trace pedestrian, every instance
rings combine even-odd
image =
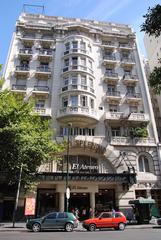
[[[83,208],[82,213],[82,215],[83,221],[86,217],[86,208]]]
[[[78,220],[79,218],[79,211],[76,207],[75,209],[75,215]]]

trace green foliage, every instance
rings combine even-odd
[[[2,68],[2,64],[0,64],[0,88],[1,88],[4,82],[4,78],[2,78],[1,73]]]
[[[49,120],[44,119],[37,115],[34,115],[32,111],[33,110],[33,106],[32,102],[25,102],[20,96],[16,95],[9,91],[0,92],[0,147],[1,171],[9,172],[8,181],[14,183],[16,180],[21,164],[23,164],[23,169],[22,182],[25,184],[29,184],[33,181],[36,174],[40,165],[54,160],[56,155],[60,154],[64,149],[64,145],[54,143],[52,139],[52,133],[50,128],[50,124]]]
[[[135,127],[131,128],[129,133],[130,135],[130,137],[134,138],[134,137],[138,138],[136,137],[141,138],[147,138],[148,136],[148,132],[146,127]]]
[[[147,14],[143,15],[143,16],[145,19],[144,23],[141,26],[141,31],[143,31],[148,34],[156,37],[159,37],[161,33],[161,5],[158,4],[156,5],[152,8],[149,7],[148,10]]]
[[[155,94],[160,94],[161,88],[161,67],[155,67],[151,74],[150,73],[149,80],[149,84],[150,86],[153,90]]]

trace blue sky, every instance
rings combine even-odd
[[[15,25],[16,20],[22,11],[23,9],[23,4],[27,4],[44,5],[45,9],[45,14],[48,15],[58,16],[73,17],[90,19],[94,19],[103,21],[128,24],[132,26],[137,35],[138,40],[141,53],[145,55],[145,52],[143,42],[143,38],[144,34],[140,32],[139,27],[143,20],[142,16],[146,13],[149,6],[152,7],[157,4],[161,4],[161,0],[156,1],[154,0],[5,0],[1,1],[0,14],[0,21],[1,25],[0,32],[0,63],[5,64],[6,59],[9,46],[12,35]],[[33,14],[33,7],[27,10],[31,10]],[[37,14],[39,9],[34,9]]]

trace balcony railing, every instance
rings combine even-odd
[[[32,49],[31,49],[23,48],[25,49],[20,49],[19,52],[21,54],[33,54],[33,53]]]
[[[126,95],[128,98],[141,98],[141,94],[139,93],[133,93],[127,92]]]
[[[77,90],[81,91],[84,90],[90,92],[94,94],[94,89],[89,86],[85,85],[75,84],[70,84],[70,85],[62,87],[61,90],[62,92],[67,91]]]
[[[124,137],[118,136],[116,137],[111,137],[108,141],[111,143],[109,144],[116,145],[132,145],[147,146],[153,146],[157,145],[155,143],[155,139],[153,138],[136,138]]]
[[[39,91],[48,92],[49,91],[49,87],[47,86],[34,86],[34,91]]]
[[[116,78],[118,78],[118,73],[112,72],[105,72],[105,77]]]
[[[45,55],[46,56],[50,55],[51,57],[52,53],[52,50],[50,50],[40,49],[39,52],[40,55]]]
[[[132,44],[126,43],[119,43],[119,47],[124,48],[132,48],[133,47]]]
[[[16,66],[16,71],[29,71],[30,70],[29,66]]]
[[[123,76],[123,80],[127,80],[131,79],[136,80],[138,79],[138,76],[136,75],[128,74],[124,74]]]
[[[40,107],[42,108],[38,107],[35,107],[34,110],[35,113],[37,113],[42,116],[51,116],[51,109],[50,108],[46,108]]]
[[[89,51],[85,50],[87,49],[77,48],[72,48],[70,49],[69,49],[65,51],[64,50],[64,55],[71,54],[72,53],[76,53],[89,54]]]
[[[39,72],[42,72],[47,73],[51,72],[51,69],[49,67],[45,66],[40,66],[39,68],[38,66],[36,70]]]
[[[67,106],[69,107],[65,107],[61,109],[60,108],[59,115],[64,115],[69,114],[67,115],[72,114],[85,114],[93,116],[97,116],[97,114],[95,110],[88,107],[76,106]]]
[[[148,114],[142,113],[130,113],[128,120],[132,121],[147,122],[149,121],[149,118]]]
[[[121,58],[122,64],[135,64],[135,61],[130,57],[123,57]]]
[[[26,85],[21,85],[13,84],[12,86],[12,90],[20,90],[24,91],[28,88],[27,87]]]
[[[93,70],[88,67],[81,65],[74,65],[70,66],[64,66],[63,71],[64,72],[77,70],[80,71],[84,71],[88,72],[93,75]]]
[[[121,120],[123,115],[123,112],[107,112],[105,115],[105,119],[108,120]]]
[[[105,60],[116,61],[116,57],[113,55],[106,55],[102,58]]]
[[[120,97],[121,96],[119,91],[107,91],[106,94],[108,96],[113,96]]]

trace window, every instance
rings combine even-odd
[[[45,104],[45,100],[38,100],[35,105],[36,108],[44,108]]]
[[[62,218],[60,219],[64,218],[67,218],[68,217],[66,213],[58,213],[57,219],[58,218]]]
[[[135,87],[133,86],[127,86],[127,92],[131,94],[134,94],[135,92]]]
[[[43,80],[38,80],[37,82],[37,86],[47,86],[47,82],[49,81]]]
[[[118,128],[111,128],[111,133],[113,137],[121,136],[120,131],[120,127],[116,127]]]
[[[73,41],[72,44],[73,52],[77,52],[78,46],[78,42],[77,41]]]
[[[81,58],[81,64],[82,66],[86,66],[86,59],[85,58]]]
[[[139,167],[139,171],[142,172],[150,172],[149,163],[148,158],[146,156],[142,155],[140,157],[139,155],[138,163]]]
[[[104,213],[99,217],[104,218],[112,218],[112,217],[111,213]]]
[[[106,72],[107,74],[111,74],[114,73],[114,69],[112,68],[106,68]]]
[[[84,42],[80,42],[80,48],[82,52],[85,52],[86,48],[86,43]]]
[[[81,96],[81,106],[86,107],[87,107],[87,96]]]
[[[26,85],[27,82],[26,79],[17,79],[16,81],[16,85]]]
[[[137,113],[138,111],[138,107],[136,106],[130,106],[129,108],[129,112],[132,113]]]
[[[116,88],[114,85],[108,85],[108,92],[112,92],[111,93],[115,92]]]
[[[70,43],[69,42],[65,44],[65,50],[68,51],[70,50]]]
[[[62,101],[62,107],[67,107],[68,105],[68,98],[66,97],[67,98],[63,98]]]
[[[89,68],[92,69],[92,62],[93,61],[89,60]]]
[[[91,88],[95,87],[93,85],[93,79],[91,78],[89,78],[89,84],[90,88]]]
[[[78,80],[78,76],[76,75],[72,75],[71,78],[72,85],[76,85]]]
[[[90,105],[91,109],[94,109],[94,99],[90,98]]]
[[[81,75],[81,85],[87,85],[87,81],[86,76]]]
[[[58,214],[55,213],[50,213],[52,214],[48,214],[46,218],[47,219],[56,219],[56,215]]]
[[[71,102],[71,106],[78,106],[78,96],[71,96],[70,100]]]
[[[67,77],[63,79],[64,83],[64,86],[67,86],[68,85],[68,81],[69,81],[68,77]]]
[[[119,213],[115,213],[115,218],[121,218],[123,216]]]
[[[112,112],[118,112],[118,105],[109,105],[109,111]]]
[[[69,65],[69,59],[65,59],[64,62],[64,67],[68,67]]]
[[[72,65],[78,65],[78,58],[77,57],[73,57],[72,60]]]

